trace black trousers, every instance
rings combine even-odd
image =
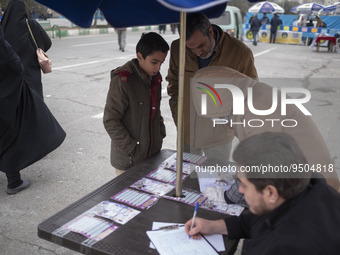
[[[270,36],[270,43],[275,43],[276,41],[276,39],[277,31],[271,31]]]
[[[20,172],[16,172],[12,173],[6,173],[8,184],[8,186],[7,187],[11,189],[15,188],[21,185],[22,184],[22,180],[21,177]]]

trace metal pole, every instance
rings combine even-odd
[[[177,122],[177,148],[176,177],[176,197],[182,196],[182,180],[183,172],[182,174],[183,151],[183,111],[183,107],[184,85],[185,59],[185,51],[186,47],[185,43],[186,33],[186,13],[181,11],[180,16],[180,39],[179,62],[179,71],[178,84],[179,88],[178,95],[178,104],[177,108],[178,114],[177,112],[178,117]]]

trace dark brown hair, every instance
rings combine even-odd
[[[190,39],[191,37],[197,29],[201,31],[203,35],[209,36],[209,29],[211,26],[210,20],[207,17],[207,16],[202,13],[191,13],[187,14],[186,34],[186,40]]]
[[[143,33],[141,37],[136,46],[136,53],[140,52],[142,55],[144,59],[149,55],[150,55],[157,51],[160,51],[164,53],[168,52],[169,48],[169,47],[168,43],[164,40],[164,38],[157,33],[153,32],[148,32],[150,33]]]

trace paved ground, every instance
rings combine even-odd
[[[109,163],[109,139],[103,127],[101,118],[109,81],[109,71],[134,56],[134,48],[141,32],[129,32],[127,50],[124,54],[118,51],[116,35],[103,35],[62,39],[53,41],[53,47],[49,53],[53,61],[54,72],[43,77],[45,101],[67,133],[67,137],[62,146],[40,161],[22,171],[23,177],[32,181],[32,187],[14,196],[9,196],[5,194],[6,182],[4,174],[0,174],[0,255],[15,255],[28,254],[32,255],[75,254],[74,252],[41,239],[37,237],[37,227],[39,223],[113,178],[115,173]],[[253,51],[259,76],[272,84],[282,84],[286,86],[298,86],[308,88],[312,94],[312,99],[308,105],[313,117],[326,141],[339,171],[340,159],[339,116],[340,102],[339,98],[340,88],[339,83],[340,71],[338,67],[340,62],[339,54],[333,54],[323,51],[318,53],[304,46],[260,44],[256,47],[246,43]],[[164,143],[164,148],[175,149],[176,143],[176,133],[168,106],[168,97],[164,91],[162,103],[162,110],[168,133]],[[169,43],[178,36],[170,34],[169,29],[164,36]],[[167,59],[161,73],[166,76],[168,66]],[[163,90],[167,86],[164,81]]]

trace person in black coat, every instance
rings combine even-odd
[[[66,135],[64,131],[58,123],[36,90],[31,87],[24,78],[24,66],[21,60],[11,46],[5,39],[1,25],[0,28],[0,170],[6,174],[8,183],[7,190],[7,194],[14,194],[25,189],[30,186],[30,182],[21,180],[20,170],[36,162],[61,145],[64,140]]]
[[[262,25],[261,21],[258,19],[257,14],[254,14],[254,15],[251,20],[250,25],[250,31],[252,32],[253,38],[253,45],[256,46],[257,44],[257,35],[260,29],[260,28]]]
[[[277,27],[281,25],[282,25],[282,21],[279,17],[277,13],[275,13],[273,18],[271,20],[270,25],[271,23],[271,27],[270,32],[271,30],[270,37],[270,43],[275,43],[276,41],[277,31]]]
[[[37,91],[39,95],[43,98],[43,88],[41,80],[41,69],[39,65],[36,53],[36,47],[28,28],[26,20],[28,20],[29,25],[39,48],[46,52],[51,47],[52,43],[48,35],[36,20],[28,18],[25,5],[21,0],[11,0],[8,4],[4,13],[1,23],[5,36],[5,38],[20,58],[24,66],[24,79],[28,82],[30,86]]]
[[[262,25],[265,25],[269,23],[269,19],[266,15],[266,13],[263,13],[263,18],[262,16],[261,21]]]
[[[332,255],[339,255],[340,245],[338,232],[340,228],[340,194],[328,185],[320,174],[309,172],[306,158],[295,140],[288,133],[272,132],[268,132],[252,136],[240,142],[233,154],[233,158],[238,165],[238,178],[241,183],[239,189],[244,195],[250,211],[242,213],[239,217],[231,216],[218,220],[208,220],[195,217],[195,227],[191,229],[192,218],[185,225],[186,232],[195,239],[199,239],[201,234],[208,235],[217,233],[227,235],[231,239],[245,238],[243,246],[242,254],[255,255],[279,255],[283,254],[298,255],[304,254],[313,255],[323,254]],[[326,169],[334,172],[334,166],[328,168]]]

